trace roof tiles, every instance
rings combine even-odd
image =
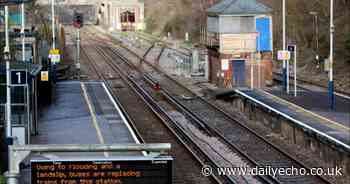
[[[272,9],[261,3],[257,2],[255,1],[257,0],[223,0],[209,8],[207,11],[209,15],[231,15],[252,14],[266,14],[272,11]]]

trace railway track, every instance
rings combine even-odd
[[[241,167],[252,168],[260,166],[251,159],[243,154],[232,144],[223,137],[215,130],[209,127],[205,126],[203,122],[190,111],[172,99],[168,92],[164,91],[162,92],[167,101],[156,102],[150,95],[155,93],[149,84],[154,85],[154,81],[148,77],[143,77],[143,75],[134,76],[129,79],[140,92],[146,101],[150,104],[150,108],[157,112],[160,116],[168,122],[168,126],[178,135],[181,135],[182,140],[186,140],[185,145],[197,145],[191,150],[197,150],[196,155],[205,154],[207,158],[213,160],[211,164],[205,164],[217,169],[224,166],[229,167],[240,165]],[[276,179],[268,175],[266,176],[241,176],[230,176],[223,179],[224,183],[279,183]],[[131,71],[129,63],[125,58],[119,57],[120,60],[123,60],[125,64],[123,68],[119,68],[119,71]],[[185,121],[179,121],[176,117],[184,115]],[[114,55],[114,52],[109,52],[106,57],[110,57],[110,55]],[[174,114],[171,117],[171,112],[180,112],[181,114]],[[237,161],[236,157],[244,158],[244,161],[241,160]],[[108,48],[103,48],[104,51],[109,50]],[[111,65],[115,65],[114,63],[110,63]]]
[[[170,42],[171,41],[166,41],[159,39],[153,38],[155,37],[150,37],[150,36],[144,33],[133,33],[133,35],[138,37],[148,42],[152,45],[156,45],[154,44],[159,43],[163,46],[160,46],[165,49],[169,49],[174,51],[182,55],[190,57],[191,50],[185,47],[181,46],[180,45],[180,49],[174,49],[174,43]]]
[[[132,87],[142,98],[161,120],[166,123],[166,125],[176,136],[188,149],[197,159],[204,166],[209,165],[214,168],[215,167],[219,167],[216,162],[214,162],[208,154],[199,147],[193,139],[189,138],[179,126],[175,126],[175,121],[170,117],[168,115],[162,108],[158,106],[154,99],[140,86],[137,84],[140,82],[135,79],[134,80],[135,74],[131,77],[129,68],[121,67],[122,63],[117,64],[100,48],[96,47],[96,50],[98,50],[99,54],[103,55],[106,60],[108,64],[114,71],[119,73],[120,77],[127,83],[131,84]],[[233,180],[226,176],[222,176],[212,175],[218,183],[235,183]]]
[[[233,144],[243,153],[248,157],[255,161],[260,167],[270,167],[275,169],[282,168],[297,168],[301,170],[306,171],[307,175],[298,176],[276,175],[276,180],[281,183],[330,183],[328,180],[320,176],[311,176],[308,167],[301,162],[279,148],[249,128],[242,122],[235,121],[235,118],[218,108],[201,97],[198,96],[184,86],[180,84],[154,66],[147,63],[146,61],[142,63],[147,66],[134,68],[134,70],[142,70],[141,73],[148,73],[151,79],[161,84],[162,88],[167,90],[170,96],[179,104],[199,118],[205,126],[210,128],[218,132],[227,140]],[[139,57],[135,54],[125,53],[128,52],[133,52],[122,46],[121,47],[112,49],[115,55],[123,58],[120,53],[127,55],[134,55],[134,57]],[[134,67],[139,65],[139,60],[136,64],[134,61]]]
[[[216,153],[215,158],[213,159],[213,156],[208,154],[204,149],[196,145],[205,145],[210,146],[210,142],[203,141],[195,135],[188,130],[185,130],[185,128],[180,126],[174,118],[169,116],[167,112],[155,102],[149,94],[150,92],[148,89],[147,93],[143,88],[148,85],[144,83],[140,84],[140,82],[145,80],[136,80],[128,76],[130,71],[129,67],[128,62],[124,60],[124,68],[120,68],[121,64],[119,61],[118,64],[113,62],[109,55],[112,54],[105,53],[108,48],[97,48],[96,46],[96,50],[108,60],[108,64],[118,70],[119,73],[123,73],[123,71],[128,71],[124,73],[124,80],[130,82],[134,85],[134,89],[138,91],[138,92],[149,105],[158,115],[163,121],[168,122],[167,126],[172,130],[174,134],[179,135],[180,140],[187,140],[183,143],[188,146],[191,145],[195,145],[196,147],[192,146],[191,150],[195,150],[194,156],[203,155],[208,159],[208,158],[216,162],[210,161],[212,162],[205,161],[202,165],[208,165],[213,168],[217,168],[226,164],[226,166],[232,166],[232,162],[231,164],[230,161],[225,161],[225,157],[222,157],[219,152],[211,148],[209,150]],[[237,178],[233,179],[225,176],[221,176],[223,183],[252,183],[253,180],[255,184],[256,183],[279,183],[269,176],[257,176],[255,180],[255,177],[247,176],[241,176]],[[225,142],[226,146],[227,146],[233,150],[229,150],[230,153],[237,152],[240,154],[233,145],[223,139],[224,140],[220,142]],[[189,118],[197,124],[201,123],[199,119],[194,117],[190,112],[185,112],[193,117]],[[252,162],[248,159],[250,158],[246,158],[254,167],[256,163]],[[216,138],[221,136],[215,131]],[[210,129],[206,128],[208,133],[212,134]],[[173,102],[176,106],[176,108],[179,108],[179,105]],[[201,156],[202,159],[198,160],[206,160]],[[126,64],[128,68],[125,68]],[[119,58],[122,60],[124,58]],[[142,85],[143,87],[139,86]],[[184,109],[181,110],[184,111]]]
[[[86,50],[82,49],[84,56],[87,57],[92,67],[95,71],[101,78],[112,90],[114,96],[121,98],[126,98],[128,102],[126,103],[130,103],[131,92],[135,96],[136,94],[146,102],[148,107],[155,108],[152,105],[152,101],[141,88],[133,85],[133,79],[126,75],[123,75],[118,68],[118,64],[112,62],[104,52],[98,49],[98,54],[102,56],[99,61],[99,63],[96,62],[96,57],[94,58],[90,57]],[[160,134],[164,134],[165,129],[156,126],[161,122],[155,122],[148,119],[143,125],[138,122],[137,125],[135,122],[135,129],[143,130],[152,130],[151,132],[147,133],[144,132],[139,134],[146,135],[146,140],[158,140],[155,142],[168,142],[172,139],[171,143],[174,151],[172,152],[175,157],[181,162],[189,159],[189,151],[191,154],[191,161],[200,163],[201,165],[205,165],[214,164],[197,148],[193,148],[194,144],[189,144],[193,146],[188,146],[188,140],[186,140],[184,136],[181,136],[179,130],[174,130],[169,127],[167,128],[172,131],[171,134],[176,136],[175,140],[181,140],[179,141],[174,141],[174,137],[162,135],[155,139],[155,135]],[[185,178],[195,174],[192,173],[194,168],[187,168],[187,171],[183,171],[186,169],[186,165],[181,166],[179,167],[180,164],[175,164],[176,171],[182,175],[175,176],[175,183],[193,183],[194,181],[198,181],[202,183],[208,183],[208,181],[212,181],[209,183],[229,183],[222,178],[218,178],[214,176],[209,179],[201,177],[203,178],[193,177],[193,181],[185,180]],[[152,109],[154,114],[158,117],[157,121],[161,120],[168,127],[170,123],[168,117],[158,109]],[[116,83],[120,85],[121,81],[125,85],[125,89],[117,94],[115,93]],[[143,113],[142,114],[142,110],[138,109],[138,116],[143,115],[143,117],[150,116]],[[121,97],[121,93],[128,91],[128,96]],[[113,73],[117,75],[111,76],[110,72],[115,72]],[[200,168],[196,171],[199,176]],[[101,70],[103,70],[105,74],[101,74]],[[187,162],[186,164],[191,165],[193,164]],[[118,77],[118,82],[114,81]],[[183,145],[187,146],[185,149]],[[97,49],[95,46],[94,49]]]

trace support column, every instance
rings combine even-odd
[[[282,14],[283,18],[283,50],[286,50],[286,4],[285,0],[283,0],[283,16]],[[283,88],[286,92],[287,88],[287,67],[290,67],[285,65],[287,65],[286,60],[283,60]]]

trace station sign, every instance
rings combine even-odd
[[[223,59],[222,58],[221,63],[222,70],[229,70],[229,60],[227,59]]]
[[[84,183],[93,184],[97,183],[126,184],[171,184],[173,175],[173,159],[170,157],[159,157],[155,158],[149,157],[136,157],[138,158],[129,157],[124,159],[112,160],[66,160],[62,161],[52,160],[37,160],[31,161],[31,183]]]
[[[57,49],[51,49],[49,52],[49,58],[50,58],[52,63],[55,64],[59,63],[60,61],[60,51]]]
[[[23,85],[27,84],[27,71],[25,70],[11,70],[11,85]]]
[[[290,60],[291,56],[290,52],[285,50],[279,50],[278,52],[277,59],[280,60]]]

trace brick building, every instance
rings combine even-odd
[[[209,77],[210,81],[222,87],[232,88],[233,87],[263,87],[266,83],[272,79],[272,52],[273,48],[272,31],[272,19],[270,14],[271,9],[263,4],[253,0],[223,0],[210,7],[207,11],[207,45],[209,52],[209,68],[210,72]]]

